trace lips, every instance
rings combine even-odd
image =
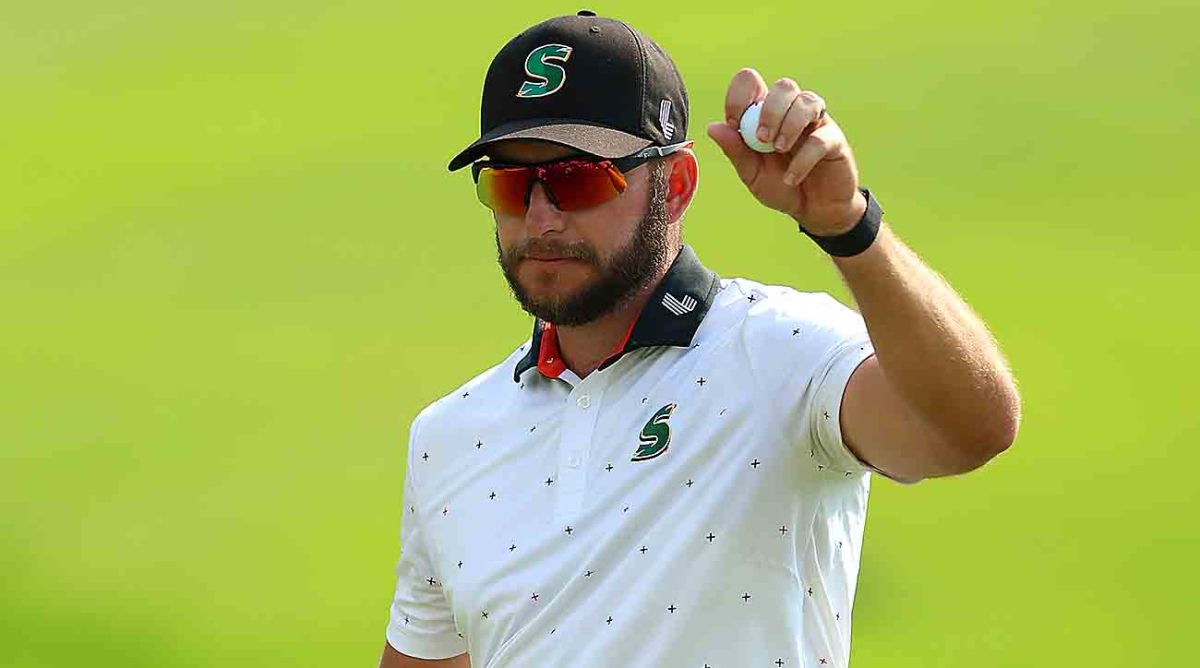
[[[577,261],[582,261],[577,258],[567,256],[531,253],[525,255],[523,259],[532,260],[543,262],[554,262]]]

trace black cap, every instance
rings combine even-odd
[[[619,20],[598,17],[586,9],[576,15],[556,17],[528,28],[508,42],[493,59],[485,78],[481,108],[481,136],[451,160],[448,168],[453,172],[484,156],[489,145],[506,139],[540,139],[563,145],[603,158],[620,158],[650,146],[683,142],[688,130],[688,95],[680,75],[670,57],[652,40]]]

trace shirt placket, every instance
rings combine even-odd
[[[587,480],[587,472],[591,454],[591,445],[596,427],[600,404],[606,384],[605,373],[594,372],[574,386],[566,399],[558,447],[558,479],[559,487],[555,510],[556,524],[567,525],[578,515],[582,508]]]

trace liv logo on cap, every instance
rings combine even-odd
[[[560,44],[548,44],[537,48],[530,52],[524,63],[526,75],[537,81],[524,81],[515,96],[519,98],[536,98],[550,95],[560,90],[565,83],[567,74],[565,68],[561,65],[549,62],[555,60],[565,64],[573,51],[572,47]]]
[[[660,104],[660,110],[659,117],[660,125],[664,136],[668,141],[672,138],[674,131],[674,125],[670,122],[671,114],[671,101],[664,98]]]

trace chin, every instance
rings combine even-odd
[[[520,271],[522,288],[528,293],[539,297],[562,298],[568,297],[578,292],[585,287],[589,282],[591,272],[590,267],[579,263],[571,263],[562,267],[545,268],[533,266],[533,263],[527,263]]]
[[[536,287],[526,287],[523,291],[527,299],[537,303],[546,305],[567,303],[576,297],[582,291],[578,288],[567,288],[559,286],[540,286]]]
[[[565,306],[572,303],[582,294],[583,290],[579,288],[567,288],[559,286],[540,286],[532,288],[523,288],[520,299],[527,310],[546,312],[557,312]]]

